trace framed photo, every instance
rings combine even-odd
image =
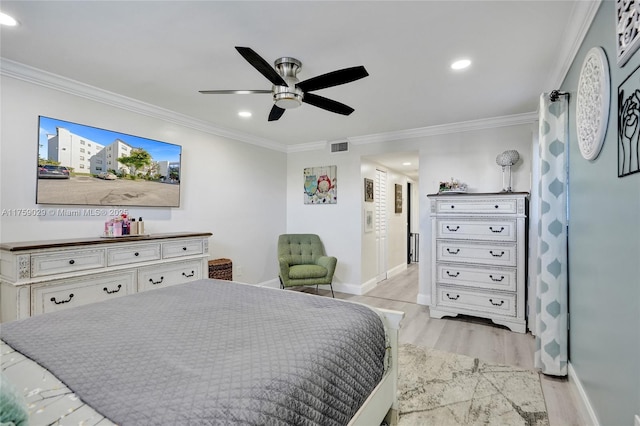
[[[402,213],[402,185],[399,184],[395,184],[395,213]]]
[[[623,177],[632,174],[640,172],[640,152],[639,141],[640,123],[639,119],[640,111],[638,107],[640,104],[640,67],[638,67],[622,82],[618,88],[618,177]]]
[[[364,201],[367,202],[373,202],[374,200],[374,182],[372,179],[364,178]]]
[[[617,56],[617,63],[620,68],[625,64],[640,46],[640,14],[638,9],[640,0],[616,0],[616,34]]]
[[[372,232],[374,229],[374,224],[373,211],[371,210],[365,210],[364,224],[364,228],[365,232]]]

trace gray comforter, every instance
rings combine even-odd
[[[385,333],[379,316],[367,307],[327,298],[213,280],[201,280],[192,283],[169,287],[4,324],[0,331],[0,337],[16,349],[50,370],[83,400],[110,420],[122,425],[160,425],[243,424],[261,425],[346,424],[383,376]]]

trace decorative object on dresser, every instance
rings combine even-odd
[[[207,232],[193,233],[185,232],[126,237],[114,239],[94,238],[6,243],[0,244],[0,282],[1,322],[20,319],[43,313],[56,311],[151,289],[193,281],[206,277],[208,250],[208,239],[212,234]]]
[[[503,192],[512,192],[511,166],[515,165],[519,160],[519,153],[515,150],[508,150],[503,152],[496,157],[496,163],[502,167],[502,172]],[[507,172],[505,176],[505,171]]]
[[[467,192],[467,184],[461,183],[457,180],[452,177],[449,182],[439,182],[439,193],[463,193]]]
[[[432,237],[431,272],[431,298],[430,315],[434,318],[463,314],[491,319],[495,323],[507,326],[511,330],[526,333],[525,297],[526,291],[526,222],[528,203],[528,193],[478,193],[451,195],[443,194],[429,194]]]

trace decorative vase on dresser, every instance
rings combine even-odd
[[[527,259],[526,226],[528,203],[528,193],[514,192],[497,193],[429,194],[430,205],[432,249],[431,296],[430,317],[437,318],[462,314],[491,319],[494,323],[506,326],[513,331],[526,333],[526,263]]]
[[[91,238],[8,243],[0,243],[0,321],[5,322],[110,299],[156,288],[188,282],[207,277],[208,240],[212,234],[208,232],[183,232],[137,236],[126,236],[118,238]]]

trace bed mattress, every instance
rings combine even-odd
[[[0,337],[19,353],[35,361],[54,375],[76,396],[108,420],[123,425],[176,424],[211,424],[338,425],[347,423],[382,377],[386,347],[384,327],[377,313],[362,305],[296,292],[263,288],[224,281],[206,279],[3,324]]]

